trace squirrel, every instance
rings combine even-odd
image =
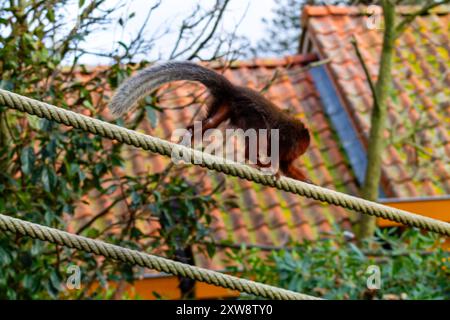
[[[156,64],[142,70],[135,75],[125,80],[119,87],[113,96],[109,106],[113,115],[118,117],[131,110],[139,100],[143,98],[165,83],[182,80],[200,82],[209,90],[213,98],[207,109],[206,117],[202,121],[202,135],[206,130],[218,127],[222,122],[228,120],[231,126],[245,130],[250,129],[267,129],[270,133],[271,129],[279,129],[279,168],[284,175],[302,181],[311,183],[302,171],[293,164],[296,159],[305,153],[310,143],[310,136],[309,131],[301,121],[283,111],[257,91],[245,87],[234,85],[224,76],[207,68],[191,62],[177,61],[170,61],[162,64]],[[193,131],[193,125],[186,128]],[[246,158],[248,151],[248,145],[246,145]],[[257,165],[263,167],[259,160]]]

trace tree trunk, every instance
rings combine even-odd
[[[371,117],[371,125],[368,148],[368,161],[364,183],[362,189],[362,195],[366,200],[376,201],[378,197],[378,193],[381,177],[381,157],[385,144],[384,133],[387,115],[387,101],[390,92],[392,80],[391,70],[394,51],[395,33],[395,9],[394,4],[387,0],[382,1],[384,21],[384,35],[379,69],[378,78],[375,88],[378,103],[374,102]],[[368,215],[360,215],[358,235],[360,240],[372,236],[376,226],[376,218]]]

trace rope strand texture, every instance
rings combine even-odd
[[[127,144],[167,156],[172,154],[183,155],[183,159],[189,159],[193,163],[213,170],[275,188],[331,204],[340,206],[361,213],[370,215],[435,232],[450,237],[450,224],[448,223],[373,202],[331,190],[292,179],[284,177],[277,179],[249,166],[232,161],[160,139],[70,111],[7,91],[0,89],[0,104],[24,112],[43,118],[60,123]]]
[[[315,297],[240,278],[214,271],[189,265],[164,258],[121,247],[100,241],[72,234],[59,230],[32,223],[0,214],[0,229],[4,231],[8,231],[72,248],[95,254],[134,265],[151,268],[159,271],[185,277],[214,285],[271,299],[286,300],[320,300]]]

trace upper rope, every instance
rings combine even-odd
[[[450,237],[450,224],[448,223],[377,203],[285,177],[278,179],[264,174],[255,168],[180,145],[148,135],[134,131],[42,102],[0,89],[0,104],[36,116],[60,123],[127,144],[157,153],[166,156],[171,156],[173,152],[183,155],[183,159],[190,159],[192,163],[220,172],[268,186],[318,200],[366,214],[435,232]]]

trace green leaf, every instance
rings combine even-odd
[[[7,265],[11,263],[11,259],[9,253],[6,251],[0,246],[0,263],[3,265]]]
[[[50,280],[53,287],[54,288],[59,291],[61,290],[61,283],[60,278],[56,270],[52,270],[52,271],[50,275]]]
[[[37,130],[41,129],[40,128],[40,118],[36,116],[27,114],[27,119],[28,123],[32,129]]]
[[[207,248],[207,252],[209,257],[213,257],[216,251],[216,248],[214,244],[212,243],[207,243],[206,250]]]
[[[149,95],[144,98],[144,101],[146,104],[148,106],[159,112],[164,112],[164,108],[163,110],[162,108],[157,106],[157,97],[153,95]]]
[[[55,214],[51,211],[46,211],[44,215],[44,218],[46,225],[50,226],[55,218]]]
[[[130,233],[133,238],[138,238],[142,236],[142,233],[138,228],[134,227],[132,228]]]
[[[24,149],[23,147],[21,154],[21,158],[22,170],[24,174],[28,175],[32,173],[34,168],[35,158],[35,156],[34,151],[32,147],[25,147]]]
[[[43,249],[43,242],[41,241],[34,241],[30,252],[32,256],[35,256],[41,253]]]
[[[32,289],[34,285],[34,279],[32,275],[30,274],[26,274],[23,279],[23,286],[28,289]]]
[[[151,106],[145,106],[145,109],[147,114],[147,118],[149,119],[151,127],[154,128],[157,126],[158,118],[154,108]]]
[[[352,243],[349,243],[349,248],[350,246],[351,250],[357,254],[359,258],[364,259],[365,257],[365,256],[357,246]]]
[[[55,173],[52,169],[48,167],[44,167],[44,168],[42,171],[42,177],[41,175],[43,185],[45,191],[50,192],[53,190],[56,184],[56,180],[57,178]]]
[[[53,23],[54,21],[55,23],[55,18],[54,11],[53,9],[49,9],[47,12],[47,17],[49,20],[49,21]]]
[[[90,111],[94,112],[96,111],[95,108],[89,100],[84,100],[83,102],[83,106],[90,110]]]

